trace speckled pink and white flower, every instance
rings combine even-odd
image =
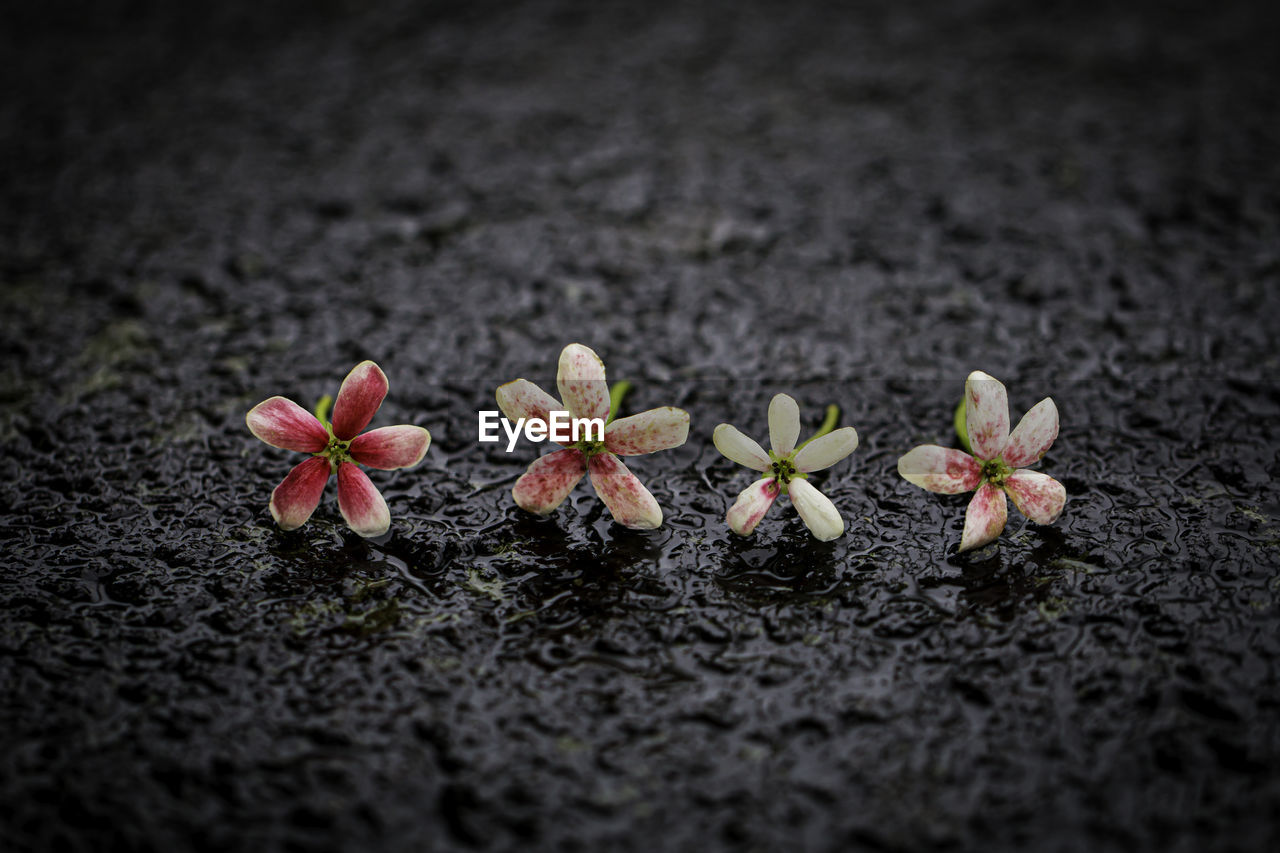
[[[247,427],[257,438],[274,447],[312,454],[308,459],[294,467],[273,493],[268,508],[281,529],[292,530],[304,524],[316,509],[330,475],[337,475],[339,509],[350,528],[361,537],[375,537],[387,533],[391,519],[384,498],[358,465],[385,470],[414,467],[421,462],[429,446],[431,437],[425,428],[409,425],[388,426],[361,433],[371,420],[388,392],[388,380],[380,368],[370,360],[355,366],[343,381],[333,408],[332,424],[325,425],[319,418],[287,398],[276,396],[259,403],[246,416]]]
[[[518,507],[543,516],[555,510],[587,472],[594,488],[617,522],[631,529],[655,529],[663,522],[663,512],[650,492],[619,458],[675,448],[686,442],[689,424],[688,412],[674,407],[661,407],[606,423],[602,441],[582,440],[535,460],[515,484],[512,494]],[[603,362],[592,349],[576,342],[565,347],[559,358],[557,381],[561,401],[557,401],[534,383],[519,378],[498,388],[495,395],[501,412],[512,421],[540,422],[550,427],[550,412],[565,411],[571,419],[609,419],[610,399]]]
[[[898,472],[905,480],[935,493],[954,494],[977,489],[967,508],[960,552],[980,547],[997,539],[1007,523],[1006,493],[1025,516],[1038,524],[1050,524],[1060,516],[1066,500],[1065,487],[1050,476],[1024,467],[1040,460],[1055,440],[1059,429],[1058,413],[1052,398],[1046,398],[1028,411],[1011,434],[1006,386],[982,371],[973,371],[966,380],[965,421],[971,453],[935,445],[921,445],[899,459]]]

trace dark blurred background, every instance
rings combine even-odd
[[[0,573],[0,835],[9,849],[731,849],[1260,850],[1276,845],[1280,794],[1277,429],[1275,320],[1280,259],[1279,15],[1269,3],[960,3],[69,3],[9,5],[0,15],[0,538],[7,566]],[[586,484],[550,519],[519,513],[508,488],[539,448],[509,454],[475,443],[475,412],[518,375],[551,385],[558,350],[573,340],[596,348],[615,377],[635,380],[630,409],[681,404],[694,418],[688,445],[632,464],[666,510],[663,530],[635,535],[613,525]],[[394,514],[391,536],[367,543],[344,529],[331,492],[305,529],[282,535],[265,511],[269,492],[298,457],[260,445],[243,428],[244,411],[274,393],[311,405],[364,357],[382,364],[392,389],[374,425],[422,423],[436,439],[421,469],[374,476]],[[1042,465],[1071,495],[1061,521],[1043,529],[1012,515],[999,545],[957,557],[965,498],[931,496],[896,477],[896,458],[919,442],[951,442],[951,410],[973,368],[1006,381],[1015,418],[1046,394],[1059,402],[1063,433]],[[763,437],[769,397],[793,393],[813,427],[832,401],[863,438],[858,453],[817,481],[846,517],[846,537],[821,545],[780,505],[749,541],[729,534],[722,515],[748,476],[711,449],[710,430],[723,420]]]

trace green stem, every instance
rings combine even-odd
[[[833,431],[839,420],[840,410],[837,405],[831,404],[827,408],[824,420],[816,433],[796,448],[797,451],[809,443]]]
[[[605,424],[611,423],[616,417],[623,399],[632,388],[632,383],[626,380],[621,380],[613,385],[610,391],[610,403],[609,414]]]
[[[326,394],[317,403],[314,412],[321,423],[326,429],[330,429],[330,423],[328,419],[329,410],[333,402],[333,396]]]
[[[963,397],[955,410],[953,417],[954,426],[957,436],[962,447],[966,452],[973,454],[967,433],[967,425],[966,402]]]

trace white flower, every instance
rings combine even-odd
[[[821,541],[831,541],[844,533],[844,522],[833,503],[807,481],[807,474],[829,467],[852,453],[858,445],[858,435],[852,427],[845,427],[813,438],[797,448],[800,426],[798,404],[787,394],[778,394],[770,402],[768,417],[772,451],[768,453],[756,442],[731,425],[722,423],[714,430],[713,443],[726,458],[766,475],[742,491],[725,517],[732,530],[739,535],[750,535],[780,493],[788,494],[800,516],[814,536]]]

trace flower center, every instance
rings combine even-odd
[[[773,461],[770,467],[770,470],[774,479],[784,485],[788,484],[795,476],[804,477],[804,474],[799,474],[792,460],[788,458]]]
[[[353,461],[350,455],[350,441],[343,441],[331,435],[325,449],[315,455],[325,457],[329,459],[332,471],[336,471],[343,462]]]
[[[1005,481],[1012,472],[1012,469],[999,457],[983,462],[982,471],[982,475],[983,479],[997,486],[1003,486]]]
[[[583,453],[586,458],[590,458],[604,451],[605,447],[604,442],[584,439],[573,445],[573,447]]]

